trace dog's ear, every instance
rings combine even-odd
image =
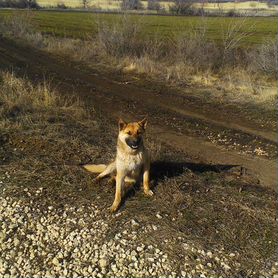
[[[122,130],[126,127],[127,123],[120,118],[118,122],[118,126],[120,131]]]
[[[137,123],[145,130],[147,125],[147,118],[145,116],[145,118]]]

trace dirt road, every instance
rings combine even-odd
[[[57,56],[29,47],[20,45],[2,38],[0,42],[0,67],[6,69],[12,69],[19,74],[24,75],[34,81],[49,79],[61,94],[71,94],[78,95],[86,104],[89,108],[93,107],[98,110],[115,124],[117,117],[122,116],[128,120],[133,119],[138,119],[148,114],[150,124],[149,135],[155,142],[171,145],[178,151],[185,153],[185,160],[205,163],[238,166],[254,178],[263,186],[275,188],[277,183],[276,169],[277,144],[275,119],[270,118],[267,113],[260,112],[253,114],[247,109],[243,110],[235,105],[221,105],[207,101],[201,95],[200,89],[189,88],[181,92],[165,86],[127,75],[116,74],[107,70],[93,68],[79,63],[73,62],[63,57]]]

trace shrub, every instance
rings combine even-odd
[[[44,39],[41,33],[36,31],[33,24],[33,13],[30,11],[20,11],[22,12],[17,12],[13,13],[11,17],[7,17],[1,21],[0,19],[0,34],[11,37],[16,38],[23,39],[34,45],[40,48],[43,44]]]
[[[33,9],[39,9],[40,7],[36,1],[37,0],[0,0],[0,7],[11,8],[15,8],[26,9],[24,8]]]
[[[113,56],[119,57],[127,55],[139,56],[142,52],[143,48],[143,43],[141,39],[140,41],[139,34],[139,24],[131,19],[130,17],[124,16],[120,21],[115,24],[110,25],[103,23],[98,25],[98,37],[99,41],[106,53],[107,53]]]
[[[197,30],[197,31],[185,34],[179,37],[177,41],[177,49],[176,53],[178,61],[183,61],[192,66],[196,68],[196,70],[208,70],[217,68],[219,66],[220,58],[220,53],[218,48],[216,44],[212,42],[207,40],[205,34],[206,30]]]
[[[192,15],[194,14],[194,10],[192,6],[193,6],[193,1],[191,0],[174,0],[174,4],[171,6],[170,7],[170,11],[178,15]]]
[[[238,15],[238,13],[233,9],[232,9],[228,11],[226,15],[226,16],[231,17],[237,17]]]
[[[64,2],[61,2],[57,4],[57,8],[60,9],[67,9],[68,8],[65,4]]]
[[[143,8],[143,6],[140,0],[123,0],[121,4],[121,8],[124,10],[142,10]]]
[[[249,60],[248,63],[250,69],[254,72],[263,72],[270,75],[274,75],[277,74],[277,61],[278,57],[277,52],[277,41],[275,40],[269,40],[259,46],[255,49],[247,54]]]
[[[160,4],[158,0],[148,0],[148,4],[147,9],[150,10],[154,10],[159,11],[161,8]]]

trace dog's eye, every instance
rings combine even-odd
[[[128,131],[127,134],[130,135],[131,135],[131,131]]]

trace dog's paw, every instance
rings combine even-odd
[[[119,208],[119,204],[114,204],[113,202],[113,204],[110,208],[111,213],[115,213],[118,209]]]
[[[152,190],[144,190],[144,194],[147,196],[152,197],[154,194]]]

